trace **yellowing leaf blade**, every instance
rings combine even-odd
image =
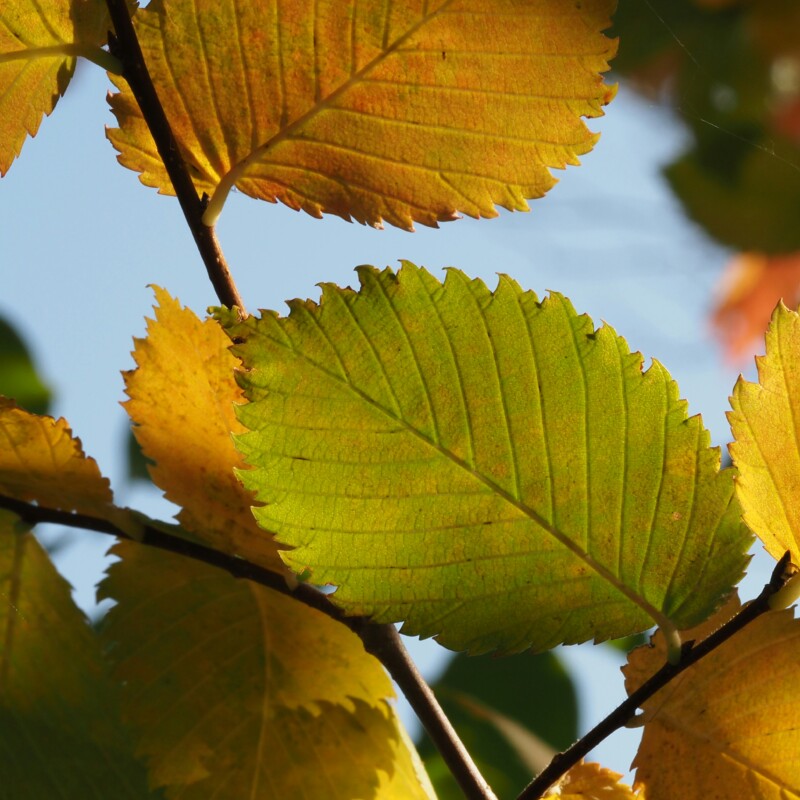
[[[275,0],[259,0],[249,3],[158,0],[137,14],[137,29],[151,72],[199,191],[217,192],[211,207],[219,207],[233,184],[248,195],[302,209],[315,216],[328,212],[377,226],[384,220],[403,228],[452,219],[459,212],[474,216],[496,216],[498,205],[511,210],[527,210],[526,199],[542,196],[555,182],[549,170],[575,163],[596,141],[579,118],[597,116],[612,92],[600,80],[616,45],[601,35],[614,5],[611,0],[588,0],[576,5],[557,0],[445,0],[423,4],[412,1],[282,5]],[[127,90],[111,100],[121,128],[108,133],[124,164],[140,172],[142,181],[168,193],[171,186]]]
[[[168,796],[204,799],[223,789],[226,798],[316,797],[326,795],[338,797],[373,797],[377,786],[385,784],[384,798],[427,797],[416,774],[412,754],[400,739],[387,699],[393,696],[391,684],[379,663],[365,652],[359,639],[342,625],[286,596],[180,557],[124,543],[114,550],[123,560],[111,567],[100,593],[117,601],[103,628],[126,691],[126,713],[140,736],[139,752],[148,762],[153,785],[166,786]]]
[[[334,598],[349,612],[373,615],[381,621],[405,620],[405,629],[461,650],[545,648],[557,643],[618,637],[658,623],[681,625],[707,616],[742,574],[749,537],[740,522],[730,472],[718,473],[719,457],[697,417],[689,418],[665,369],[656,363],[643,374],[640,359],[606,326],[597,331],[558,294],[542,302],[504,277],[495,292],[453,270],[444,284],[408,263],[399,274],[360,268],[361,292],[324,286],[322,304],[294,301],[288,319],[269,314],[232,328],[245,369],[241,379],[251,403],[240,408],[240,419],[252,431],[237,440],[252,469],[241,475],[265,506],[254,511],[261,524],[294,549],[281,555],[296,572],[310,568],[314,581],[339,585]]]
[[[800,544],[796,535],[800,528],[800,509],[797,500],[800,495],[800,363],[800,316],[780,303],[774,313],[766,335],[766,356],[757,358],[759,383],[751,383],[740,377],[731,399],[732,411],[728,414],[735,440],[730,447],[731,456],[739,472],[736,482],[736,491],[744,512],[744,520],[763,542],[768,552],[777,559],[790,549],[794,563],[800,563]]]
[[[35,501],[44,506],[69,511],[105,516],[111,506],[112,496],[107,479],[103,478],[94,459],[85,456],[79,439],[73,437],[65,420],[32,414],[17,407],[15,402],[0,397],[0,493],[23,501]]]
[[[39,800],[48,796],[71,800],[145,800],[152,797],[147,788],[144,769],[134,761],[131,744],[120,722],[118,688],[111,680],[98,642],[85,617],[73,603],[67,583],[58,575],[39,543],[7,512],[0,510],[0,755],[1,795],[18,800]]]
[[[641,797],[640,793],[634,791],[627,785],[620,782],[621,775],[595,763],[581,762],[569,770],[557,785],[547,793],[546,797],[559,798],[563,800],[631,800]]]
[[[52,112],[58,99],[65,91],[74,71],[77,57],[98,52],[104,43],[109,26],[106,6],[102,0],[52,0],[44,3],[33,0],[16,0],[3,3],[0,13],[0,176],[4,175],[20,152],[26,137],[35,135],[44,116]]]
[[[183,308],[162,289],[156,288],[156,319],[148,321],[147,338],[136,340],[134,354],[138,369],[125,374],[128,401],[125,406],[135,425],[134,433],[145,455],[155,463],[150,468],[152,478],[171,501],[183,507],[177,518],[185,529],[215,548],[242,556],[253,562],[284,572],[273,538],[257,526],[250,510],[252,495],[243,488],[234,475],[234,468],[245,464],[233,445],[231,433],[245,430],[235,417],[234,404],[243,402],[243,395],[234,378],[234,369],[240,362],[229,352],[230,340],[214,320],[201,321],[188,309]]]
[[[800,657],[800,625],[789,610],[765,613],[645,702],[643,709],[646,719],[641,747],[633,764],[637,769],[635,787],[644,788],[648,800],[708,800],[712,798],[746,800],[800,797],[800,699],[798,695],[797,664]],[[658,632],[652,644],[633,651],[624,670],[629,694],[666,662],[663,638]],[[740,607],[736,597],[711,620],[685,634],[685,638],[701,640],[722,624]]]

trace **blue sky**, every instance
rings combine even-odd
[[[318,296],[317,282],[354,283],[354,266],[367,263],[385,267],[406,258],[435,272],[452,265],[493,285],[498,272],[508,273],[524,287],[542,294],[551,288],[569,296],[578,311],[609,323],[646,357],[661,360],[676,379],[692,413],[701,412],[715,444],[728,441],[724,411],[738,371],[724,364],[719,347],[710,339],[707,320],[714,285],[729,255],[686,221],[658,171],[681,149],[685,134],[670,112],[642,101],[623,87],[604,119],[589,124],[603,136],[583,165],[560,175],[562,182],[528,214],[502,213],[496,220],[462,220],[411,234],[391,229],[376,231],[331,217],[321,220],[237,195],[230,197],[217,231],[247,307],[282,309],[285,298]],[[216,300],[175,201],[140,185],[135,174],[119,166],[103,128],[114,123],[103,96],[111,86],[101,70],[81,63],[75,83],[2,182],[0,217],[2,223],[0,312],[12,321],[32,348],[41,371],[56,393],[54,413],[67,419],[117,491],[118,501],[164,518],[174,512],[164,500],[125,484],[123,385],[120,371],[131,368],[132,336],[141,336],[152,305],[151,282],[162,286],[201,315]],[[566,658],[577,667],[580,685],[598,687],[584,709],[584,722],[595,720],[623,697],[617,662],[608,654],[568,648]],[[91,607],[108,542],[88,532],[59,559],[83,606]],[[605,745],[597,755],[619,771],[627,769],[634,733]],[[416,650],[427,669],[435,673],[442,661],[434,644]],[[750,586],[763,584],[763,567]]]

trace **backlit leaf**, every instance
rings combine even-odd
[[[630,787],[620,782],[621,775],[597,764],[581,762],[569,770],[559,784],[547,793],[545,797],[563,800],[634,800],[641,795],[632,791]]]
[[[11,400],[0,398],[0,493],[20,500],[33,501],[48,507],[103,516],[111,506],[112,496],[108,481],[102,477],[94,459],[85,456],[79,439],[74,438],[65,420],[32,414],[21,409]]]
[[[156,319],[148,321],[146,339],[136,339],[134,355],[138,368],[125,374],[127,393],[131,399],[124,404],[135,425],[134,433],[146,457],[156,463],[149,468],[153,479],[171,501],[184,507],[178,516],[181,525],[200,539],[216,549],[240,555],[253,562],[281,571],[285,570],[272,537],[257,526],[250,510],[253,499],[234,476],[234,468],[245,464],[233,444],[230,431],[240,432],[245,429],[236,419],[234,404],[244,402],[244,397],[234,378],[234,368],[240,363],[229,351],[230,341],[218,324],[211,320],[202,322],[188,309],[183,308],[162,289],[156,288]]]
[[[496,217],[496,206],[526,211],[526,198],[540,197],[555,183],[549,168],[563,168],[591,149],[596,139],[580,118],[598,116],[613,92],[600,79],[617,45],[600,33],[608,24],[614,0],[488,0],[372,0],[338,3],[212,0],[154,0],[135,17],[147,63],[198,188],[212,196],[214,214],[233,185],[252,197],[281,202],[319,217],[324,211],[378,226],[382,220],[409,230],[415,221],[431,226],[460,212],[473,216]],[[111,102],[121,128],[108,133],[123,164],[141,173],[143,183],[171,193],[171,185],[131,93],[122,84]]]
[[[405,632],[437,637],[446,646],[474,651],[544,649],[557,643],[619,637],[658,624],[686,627],[708,615],[741,575],[750,538],[741,523],[730,471],[718,472],[719,460],[698,417],[689,418],[667,371],[656,362],[644,373],[641,360],[607,325],[597,330],[559,294],[540,302],[504,276],[495,292],[451,269],[444,286],[426,272],[408,264],[399,274],[360,267],[361,292],[325,285],[321,304],[293,301],[288,319],[272,313],[231,326],[245,370],[240,377],[250,404],[240,407],[240,419],[252,432],[237,438],[251,470],[240,475],[265,506],[254,511],[261,525],[295,549],[281,554],[294,571],[311,570],[313,581],[340,586],[333,598],[349,612],[371,615],[382,622],[405,620]]]
[[[743,509],[745,522],[760,537],[769,553],[777,559],[791,549],[794,563],[800,563],[800,543],[796,535],[800,528],[800,450],[797,445],[800,438],[800,316],[780,303],[775,310],[766,335],[766,355],[757,359],[759,383],[751,383],[739,377],[731,401],[733,411],[728,414],[735,440],[730,446],[731,456],[739,472],[736,482],[736,490]]]
[[[800,623],[793,618],[791,609],[765,613],[653,696],[643,706],[646,721],[641,745],[635,760],[636,778],[635,787],[644,787],[648,800],[712,800],[759,800],[800,797],[800,684],[797,679],[797,665],[800,658]],[[653,646],[634,650],[624,671],[629,694],[665,663],[664,638],[657,632]],[[725,608],[703,625],[685,634],[685,639],[702,639],[724,623],[740,606],[735,596]]]
[[[74,72],[77,58],[82,56],[96,60],[108,55],[99,49],[104,44],[109,26],[107,10],[103,0],[16,0],[0,4],[0,175],[4,175],[20,152],[26,137],[35,135],[44,116],[52,112],[59,97],[63,95]]]
[[[59,576],[35,538],[9,513],[0,511],[0,796],[12,800],[41,800],[48,797],[63,800],[156,800],[147,789],[144,767],[134,761],[131,746],[120,724],[118,688],[109,678],[99,643],[82,613],[73,603],[67,583]]]
[[[188,559],[123,542],[113,552],[123,560],[112,566],[99,594],[117,601],[103,626],[119,676],[126,684],[125,713],[140,735],[139,754],[147,760],[154,785],[169,787],[167,795],[184,798],[208,798],[224,790],[224,798],[267,798],[372,797],[380,779],[387,798],[426,798],[415,772],[411,753],[399,737],[396,719],[387,701],[394,693],[382,666],[364,651],[360,640],[344,626],[288,597]]]

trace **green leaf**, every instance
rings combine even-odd
[[[123,542],[113,552],[123,560],[113,565],[98,594],[118,601],[104,622],[103,631],[125,689],[123,710],[139,737],[138,751],[149,763],[151,784],[168,787],[168,797],[204,799],[222,795],[228,800],[264,798],[315,798],[327,795],[332,785],[338,785],[341,797],[424,798],[428,796],[414,768],[415,753],[404,743],[388,698],[393,697],[392,685],[379,663],[365,652],[360,641],[347,627],[286,596],[186,558]]]
[[[715,130],[713,135],[708,135],[705,145],[692,151],[667,168],[665,173],[673,189],[684,204],[686,212],[711,235],[723,244],[741,250],[752,250],[768,253],[785,253],[800,249],[800,227],[796,222],[800,209],[800,171],[797,167],[800,156],[800,149],[792,143],[769,132],[757,133]],[[730,153],[733,148],[740,152],[736,161],[721,159],[719,153]]]
[[[577,703],[572,680],[555,654],[550,652],[533,655],[527,653],[502,659],[456,655],[445,672],[432,687],[443,708],[480,770],[499,798],[514,798],[530,780],[532,773],[540,771],[546,763],[532,764],[539,752],[552,754],[567,747],[577,739]],[[419,748],[440,800],[461,800],[463,794],[437,751],[425,736]],[[523,760],[509,739],[516,733],[514,726],[531,738],[540,740],[533,756]]]
[[[361,292],[325,285],[321,304],[293,301],[288,319],[271,312],[230,328],[245,368],[240,378],[250,403],[240,408],[240,420],[252,431],[237,440],[252,469],[241,476],[265,507],[254,510],[260,524],[294,549],[281,555],[295,571],[311,570],[314,582],[340,585],[333,598],[350,613],[368,614],[383,622],[405,620],[404,632],[436,637],[448,647],[475,651],[545,649],[559,643],[620,637],[652,626],[686,627],[708,615],[742,574],[750,538],[741,523],[730,471],[718,472],[719,456],[697,416],[690,419],[666,370],[656,362],[644,373],[641,360],[607,325],[597,330],[559,294],[540,302],[504,276],[495,292],[451,269],[444,286],[426,272],[408,264],[399,274],[360,267]]]
[[[0,317],[0,395],[14,399],[20,407],[37,414],[46,414],[51,398],[51,393],[37,372],[29,351],[21,337],[8,322]]]
[[[130,744],[120,722],[118,688],[109,677],[100,646],[81,611],[72,602],[69,586],[58,574],[36,540],[10,513],[0,510],[0,777],[0,796],[21,800],[41,800],[48,797],[63,800],[140,800],[157,797],[147,790],[144,768],[134,761]]]

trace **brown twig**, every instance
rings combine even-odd
[[[481,775],[458,736],[410,657],[393,625],[377,624],[362,616],[348,616],[324,594],[310,585],[301,583],[291,589],[282,575],[237,557],[226,554],[147,524],[142,525],[140,535],[135,539],[112,523],[100,518],[51,509],[0,495],[0,508],[11,511],[28,524],[51,523],[94,531],[187,557],[220,569],[237,578],[248,580],[293,598],[343,624],[360,637],[366,650],[382,663],[401,689],[469,800],[495,800],[495,796]]]
[[[376,657],[384,666],[398,685],[420,719],[465,796],[469,800],[494,800],[495,796],[470,756],[435,697],[431,689],[419,673],[417,668],[407,651],[397,630],[391,625],[373,625],[366,626],[360,634],[366,650]]]
[[[186,220],[220,303],[229,307],[238,307],[243,315],[247,312],[220,247],[213,227],[206,226],[202,221],[204,205],[198,195],[148,71],[140,45],[134,29],[126,0],[105,0],[115,31],[109,38],[109,50],[122,63],[122,73],[135,97],[170,179]]]
[[[681,673],[710,653],[756,618],[770,609],[769,601],[782,587],[786,580],[786,569],[791,558],[788,551],[776,566],[770,579],[756,599],[748,603],[724,625],[697,645],[689,641],[683,645],[679,663],[674,665],[667,663],[595,727],[564,752],[557,754],[548,766],[520,794],[516,800],[537,800],[572,767],[613,732],[622,727],[633,718],[637,709],[647,700]]]

